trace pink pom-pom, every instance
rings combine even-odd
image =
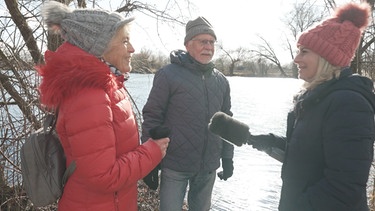
[[[370,21],[371,8],[369,4],[367,3],[362,3],[360,4],[352,2],[339,7],[335,12],[335,16],[341,21],[339,22],[349,21],[351,22],[362,31],[364,29],[367,27]]]
[[[54,33],[56,34],[60,34],[61,30],[61,29],[60,25],[53,24],[49,26],[49,30]]]

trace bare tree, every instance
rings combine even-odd
[[[265,77],[269,76],[268,75],[269,65],[268,65],[266,60],[264,58],[260,57],[259,57],[256,63],[257,68],[259,72],[260,76]]]
[[[298,35],[314,24],[318,22],[324,17],[326,13],[322,9],[315,5],[315,1],[306,0],[301,3],[295,3],[293,9],[287,13],[283,21],[285,23],[287,31],[283,32],[285,34],[285,41],[284,45],[291,56],[291,60],[295,59],[294,58],[294,53],[296,48],[295,43]],[[279,57],[273,47],[272,44],[263,37],[259,35],[260,41],[261,39],[261,44],[257,44],[257,49],[253,50],[257,55],[264,58],[277,66],[280,72],[281,76],[286,77],[287,75],[284,69],[279,60]],[[292,68],[292,73],[294,78],[298,78],[298,71],[295,65],[293,63]]]
[[[306,0],[299,3],[295,3],[293,9],[287,13],[283,21],[285,24],[288,31],[286,31],[285,40],[284,44],[291,57],[293,61],[296,48],[295,44],[300,33],[306,30],[310,27],[319,22],[325,17],[327,17],[333,10],[336,6],[336,2],[333,0],[325,0],[323,4],[317,4],[318,2],[314,0]],[[375,40],[374,31],[374,23],[373,21],[364,34],[351,65],[352,70],[360,74],[364,71],[367,76],[372,76],[372,70],[374,70],[374,66],[370,66],[375,62],[371,58],[374,53],[373,49]],[[281,75],[285,75],[278,61],[278,56],[273,49],[272,45],[264,38],[260,36],[262,44],[258,45],[258,49],[253,51],[275,64],[281,72]],[[293,77],[298,78],[298,69],[294,63],[292,66],[292,71]],[[374,0],[366,0],[371,6],[374,11]]]
[[[268,41],[264,38],[260,36],[258,36],[262,41],[262,43],[258,45],[257,44],[258,48],[257,50],[250,50],[255,53],[260,57],[264,58],[269,61],[276,65],[279,70],[282,77],[287,77],[287,75],[284,70],[278,58],[274,49]]]
[[[138,53],[134,54],[132,58],[133,62],[132,63],[133,72],[144,73],[153,73],[155,72],[163,66],[167,64],[168,60],[168,58],[162,54],[156,55],[150,50],[148,49],[140,49],[142,50]]]
[[[308,0],[300,4],[295,4],[293,9],[286,18],[284,22],[289,29],[292,35],[294,42],[296,41],[298,34],[304,31],[313,25],[320,21],[336,8],[337,4],[336,4],[335,0],[325,0],[323,5],[317,6],[315,1],[311,2]],[[355,57],[351,63],[351,69],[357,73],[362,74],[362,70],[365,71],[368,76],[372,76],[373,74],[368,72],[374,69],[373,66],[369,66],[369,64],[373,64],[373,60],[370,59],[374,52],[373,49],[375,40],[374,35],[374,23],[373,21],[364,34],[355,55]],[[294,59],[293,52],[294,46],[289,44],[292,42],[287,38],[287,44],[289,52],[291,52],[292,59]],[[372,10],[374,10],[374,0],[366,0],[372,6]],[[297,77],[297,69],[295,65],[293,67],[293,75]],[[364,70],[364,63],[366,68]]]
[[[355,56],[350,66],[353,71],[359,74],[364,74],[368,76],[373,78],[375,65],[374,55],[375,51],[374,52],[375,44],[375,24],[373,20],[371,24],[366,30],[361,38],[361,40],[356,52]],[[374,10],[374,6],[375,0],[367,0],[367,1],[371,6],[373,12]]]
[[[43,53],[46,49],[55,50],[63,41],[59,36],[53,35],[48,33],[43,26],[40,15],[40,8],[45,0],[5,0],[0,2],[0,11],[7,11],[0,18],[0,210],[35,210],[28,200],[23,189],[20,165],[19,150],[28,134],[41,126],[41,120],[47,111],[45,111],[39,102],[39,94],[37,88],[39,84],[39,77],[34,68],[35,65],[44,64],[44,58]],[[182,10],[191,7],[189,0],[185,0],[181,1],[175,0],[166,1],[165,4],[148,4],[141,1],[133,0],[124,0],[116,4],[117,11],[123,13],[126,17],[135,12],[141,13],[152,18],[159,23],[178,24],[182,24],[188,18],[184,14],[190,11]],[[100,0],[57,0],[73,7],[100,7]],[[52,210],[56,208],[52,207],[43,209],[44,210]]]
[[[228,71],[229,71],[228,75],[233,76],[234,74],[234,70],[236,66],[238,63],[247,59],[250,58],[250,50],[240,47],[235,50],[226,50],[221,43],[218,46],[221,51],[223,52],[224,56],[228,58],[230,62],[229,64]]]
[[[215,66],[217,69],[225,74],[226,74],[226,71],[225,70],[229,69],[229,64],[230,62],[226,55],[222,54],[217,58],[213,60],[213,62],[215,65]]]
[[[295,3],[290,11],[286,15],[283,21],[288,29],[287,34],[288,34],[285,39],[287,44],[285,44],[286,48],[290,54],[292,60],[294,60],[294,56],[296,47],[295,44],[297,40],[298,35],[302,32],[306,30],[310,27],[319,22],[327,15],[328,8],[326,7],[314,5],[316,1],[312,2],[309,0],[307,0],[301,3]],[[294,63],[292,66],[292,73],[294,78],[298,78],[298,69]],[[327,0],[331,4],[335,4],[331,0]]]
[[[323,9],[326,7],[316,5],[315,3],[316,1],[311,2],[310,0],[307,0],[301,3],[295,3],[292,8],[290,12],[287,13],[284,20],[283,21],[291,34],[293,38],[297,38],[298,35],[313,25],[321,21],[327,14],[327,10]]]

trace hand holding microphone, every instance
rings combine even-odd
[[[271,134],[265,135],[259,135],[255,136],[251,135],[249,131],[249,127],[245,124],[241,122],[222,112],[216,112],[211,119],[209,125],[209,130],[215,134],[220,136],[224,140],[228,142],[237,146],[241,146],[244,144],[254,145],[252,147],[265,152],[272,157],[281,162],[283,162],[284,156],[284,151],[274,146],[275,146],[275,136]]]
[[[163,158],[166,154],[166,151],[170,140],[169,139],[168,137],[170,133],[170,129],[167,127],[161,126],[157,126],[151,129],[150,129],[149,133],[151,137],[159,146],[162,152]]]
[[[151,129],[150,129],[149,133],[152,139],[154,139],[161,149],[163,154],[163,158],[165,156],[168,145],[169,139],[167,138],[170,134],[170,129],[166,127],[160,126],[158,126]],[[160,164],[157,165],[148,175],[143,178],[143,180],[148,187],[153,190],[157,190],[159,183],[159,176]]]
[[[274,146],[275,146],[275,137],[271,134],[268,134],[264,135],[251,135],[250,140],[251,143],[249,144],[252,144],[252,147],[258,150],[267,152],[271,148]]]

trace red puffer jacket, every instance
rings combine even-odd
[[[56,52],[47,51],[45,55],[47,65],[37,68],[43,79],[40,86],[41,96],[41,102],[48,108],[59,108],[59,115],[56,127],[67,157],[67,166],[71,161],[76,160],[77,168],[66,184],[63,195],[59,202],[59,211],[130,211],[137,210],[137,181],[145,176],[161,161],[162,155],[158,146],[151,140],[139,146],[139,138],[137,126],[130,103],[122,83],[123,78],[116,78],[105,64],[95,57],[68,43],[64,43]]]

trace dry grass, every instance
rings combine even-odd
[[[139,211],[159,211],[159,207],[160,203],[159,198],[159,187],[157,190],[153,190],[149,189],[145,183],[141,180],[139,181],[138,182],[138,207]],[[183,206],[182,211],[188,211],[186,201]]]

